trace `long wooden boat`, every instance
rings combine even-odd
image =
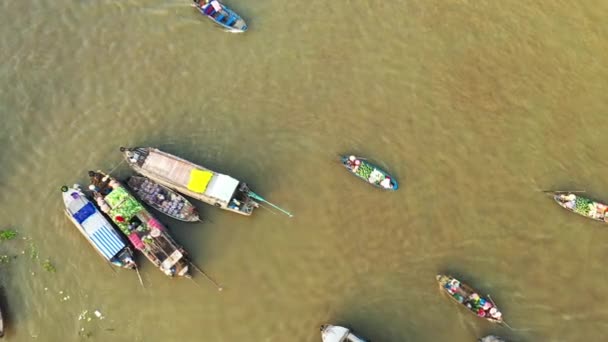
[[[184,249],[175,242],[163,224],[147,211],[144,207],[120,182],[100,171],[89,171],[94,198],[100,205],[101,210],[106,213],[130,241],[136,249],[140,251],[167,276],[182,276],[189,277],[189,262]]]
[[[553,196],[556,203],[567,210],[597,221],[608,223],[608,205],[593,200],[570,192],[554,192]]]
[[[436,278],[440,288],[444,293],[448,294],[450,298],[473,314],[494,323],[502,324],[503,322],[502,314],[494,304],[490,298],[485,298],[481,296],[472,288],[453,277],[446,275],[437,275]]]
[[[132,251],[120,234],[106,218],[86,196],[78,184],[76,184],[72,187],[62,186],[62,194],[66,215],[78,229],[80,232],[102,257],[113,265],[129,269],[133,269],[137,266],[134,260]]]
[[[247,31],[247,25],[243,18],[241,17],[235,12],[222,3],[216,0],[208,1],[194,0],[192,6],[196,8],[200,13],[230,32],[237,33],[241,33]]]
[[[327,325],[322,325],[320,329],[323,342],[366,342],[365,340],[355,335],[350,329],[340,326],[325,324]]]
[[[193,198],[226,210],[248,216],[260,205],[251,196],[251,192],[247,184],[226,175],[218,173],[183,159],[156,149],[149,148],[120,148],[129,165],[138,173],[174,190]]]
[[[506,342],[506,341],[499,337],[494,335],[489,335],[482,338],[478,339],[478,342]]]
[[[348,156],[341,156],[341,164],[352,174],[373,186],[380,189],[394,191],[398,189],[398,181],[387,172],[363,158],[358,157],[354,155],[350,155]]]
[[[160,212],[177,220],[188,222],[194,222],[201,221],[196,207],[189,201],[185,197],[174,191],[145,177],[139,176],[132,176],[127,180],[127,184],[137,198]]]

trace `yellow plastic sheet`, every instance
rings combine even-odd
[[[187,188],[192,191],[198,193],[203,193],[212,177],[213,177],[213,173],[209,171],[204,171],[196,169],[191,171],[190,176],[189,182]]]

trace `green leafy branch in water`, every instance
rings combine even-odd
[[[0,230],[0,241],[4,241],[11,240],[15,239],[17,236],[17,232],[14,230],[10,229],[6,229],[4,230]]]
[[[42,265],[45,270],[51,273],[55,273],[56,271],[56,270],[55,266],[51,263],[49,259],[48,259],[44,261]]]
[[[36,246],[32,241],[30,244],[29,252],[31,260],[37,259],[39,258],[39,254],[38,250]]]

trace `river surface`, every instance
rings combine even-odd
[[[226,34],[182,1],[137,0],[25,1],[0,1],[0,228],[17,230],[20,238],[0,243],[0,253],[15,257],[0,268],[1,302],[7,317],[7,341],[134,341],[151,342],[321,341],[318,327],[325,322],[349,326],[363,337],[380,342],[436,341],[471,342],[490,332],[520,342],[561,342],[602,341],[608,333],[608,231],[606,226],[562,210],[540,189],[585,190],[592,197],[608,201],[607,157],[600,148],[608,143],[608,26],[606,1],[469,1],[443,0],[345,1],[225,0],[250,24],[247,34]],[[108,268],[63,214],[60,186],[85,181],[88,169],[106,170],[123,179],[131,174],[118,153],[119,146],[154,146],[248,182],[256,192],[296,214],[294,219],[262,208],[246,218],[196,202],[207,223],[183,224],[158,214],[198,266],[226,288],[221,293],[199,273],[192,280],[167,278],[140,255],[143,289],[135,272]],[[493,298],[514,330],[489,324],[459,308],[438,291],[434,278],[437,273],[453,273]],[[393,194],[376,190],[346,173],[335,160],[341,153],[357,153],[388,169],[400,181],[401,189]],[[57,270],[49,273],[42,265],[48,259]],[[98,309],[105,319],[93,316]]]

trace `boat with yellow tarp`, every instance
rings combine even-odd
[[[138,173],[160,184],[193,198],[226,210],[249,216],[259,205],[246,183],[240,181],[230,176],[218,173],[178,157],[153,148],[126,148],[122,147],[121,151],[129,165]]]

